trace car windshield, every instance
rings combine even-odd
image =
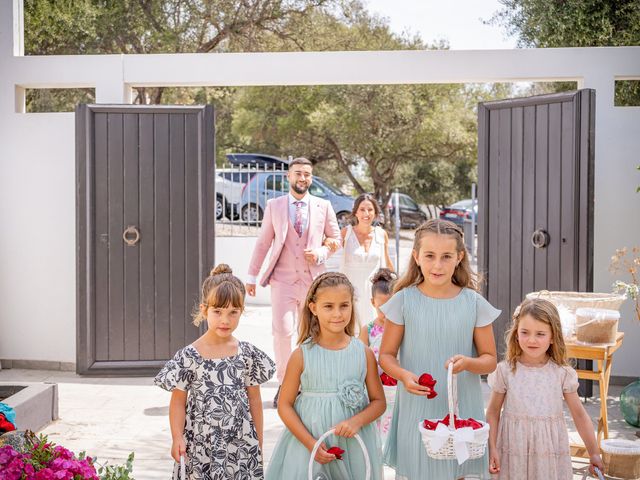
[[[343,193],[334,187],[329,184],[324,180],[319,177],[314,177],[314,181],[316,181],[324,187],[329,190],[333,193],[337,195],[344,195]]]
[[[466,200],[462,200],[451,205],[450,204],[450,208],[465,209],[470,209],[472,205],[472,201],[473,200],[470,199]]]

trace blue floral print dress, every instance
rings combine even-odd
[[[304,364],[300,387],[301,391],[294,404],[296,412],[307,429],[316,439],[336,425],[363,410],[369,403],[365,382],[367,367],[365,345],[357,339],[352,338],[348,346],[339,350],[330,350],[308,341],[301,345]],[[285,430],[276,445],[273,455],[268,463],[266,476],[267,480],[306,480],[310,453],[289,430]],[[332,480],[361,480],[365,478],[365,466],[362,451],[356,439],[331,436],[325,442],[326,447],[337,446],[345,450],[342,461],[337,459],[325,465],[315,462],[313,479]],[[382,480],[381,448],[375,422],[361,428],[359,434],[365,443],[372,465],[372,480]]]
[[[275,364],[264,352],[249,343],[240,341],[237,355],[216,359],[204,359],[193,345],[189,345],[178,351],[157,375],[154,380],[155,384],[168,391],[178,389],[188,392],[184,435],[187,447],[186,454],[186,469],[188,480],[243,480],[264,478],[263,462],[255,427],[251,417],[246,387],[259,385],[269,380],[275,372]]]

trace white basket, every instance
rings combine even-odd
[[[459,429],[455,428],[454,416],[458,414],[457,395],[457,378],[453,374],[453,364],[449,363],[447,375],[447,389],[449,413],[449,428],[443,425],[435,430],[424,429],[422,420],[418,426],[424,446],[429,457],[440,460],[457,460],[460,465],[467,460],[480,458],[484,455],[489,435],[489,424],[481,421],[482,428],[474,430],[470,427]],[[435,423],[439,419],[429,419]]]
[[[308,480],[315,480],[313,477],[313,469],[314,461],[316,454],[322,443],[326,438],[335,433],[335,429],[331,429],[319,437],[312,450],[308,466]],[[365,480],[371,480],[371,470],[372,468],[369,455],[365,444],[360,436],[357,433],[354,437],[358,442],[361,448],[365,461]]]

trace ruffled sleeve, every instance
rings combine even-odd
[[[500,393],[506,393],[508,385],[507,382],[507,370],[510,368],[506,362],[500,362],[497,367],[495,371],[488,375],[487,381],[493,392]]]
[[[245,360],[245,373],[244,377],[245,386],[256,386],[266,382],[271,379],[275,372],[275,362],[265,353],[250,343],[244,342]]]
[[[572,368],[566,365],[563,369],[562,387],[563,393],[573,393],[577,391],[579,386],[577,372]]]
[[[154,384],[168,391],[176,389],[186,391],[191,383],[195,378],[195,369],[196,365],[193,357],[188,355],[188,347],[185,347],[176,353],[172,360],[169,360],[162,369],[156,376],[154,380]]]
[[[404,290],[400,290],[400,291],[396,293],[385,303],[379,307],[384,314],[387,319],[398,325],[404,325],[403,311],[404,297]]]
[[[491,324],[501,314],[501,310],[495,308],[483,297],[480,294],[476,293],[476,327],[483,327]]]

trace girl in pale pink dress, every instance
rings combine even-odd
[[[512,325],[508,333],[505,360],[499,363],[495,372],[488,377],[492,392],[485,417],[490,425],[489,452],[490,472],[502,479],[552,480],[572,479],[572,469],[567,428],[563,415],[563,398],[567,404],[577,429],[589,453],[592,473],[595,467],[603,468],[592,424],[577,394],[578,384],[577,373],[567,363],[565,343],[562,336],[559,315],[554,305],[542,299],[524,300],[514,313]]]

